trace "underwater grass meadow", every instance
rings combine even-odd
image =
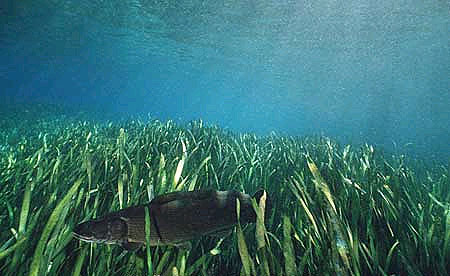
[[[290,137],[273,134],[263,137],[250,134],[236,134],[195,121],[183,126],[171,122],[135,121],[102,123],[50,116],[25,115],[28,119],[20,119],[21,112],[2,117],[0,126],[0,275],[295,275],[450,275],[450,194],[449,165],[438,165],[425,170],[421,162],[408,161],[404,156],[386,156],[370,145],[356,147],[342,146],[327,137]],[[174,191],[203,189],[201,188],[234,189],[251,194],[261,188],[265,188],[267,198],[253,204],[257,214],[257,223],[237,226],[232,235],[222,238],[204,237],[193,241],[191,250],[163,246],[147,248],[138,254],[124,251],[117,246],[82,243],[72,238],[71,231],[79,222],[130,206],[147,202],[156,195]],[[272,205],[269,215],[263,216],[267,199]]]

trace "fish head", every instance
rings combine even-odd
[[[118,217],[101,219],[94,220],[90,220],[82,223],[76,226],[73,231],[73,236],[78,239],[87,242],[103,243],[112,244],[119,244],[126,240],[127,230],[127,224],[122,218]]]

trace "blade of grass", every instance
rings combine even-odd
[[[146,256],[148,271],[149,275],[153,275],[153,268],[151,256],[150,247],[150,230],[151,232],[150,225],[150,221],[149,208],[147,207],[145,207],[145,227],[146,247]]]
[[[72,275],[73,276],[79,276],[81,273],[82,266],[86,255],[87,249],[85,246],[80,252],[76,260],[74,268]]]
[[[243,267],[244,273],[246,276],[250,276],[251,274],[251,260],[248,251],[247,245],[245,241],[244,235],[239,220],[240,222],[240,203],[238,198],[236,198],[236,202],[237,222],[238,220],[237,227],[237,237],[239,254],[240,254]]]
[[[0,252],[0,260],[1,260],[6,257],[19,247],[21,246],[21,244],[25,242],[27,238],[25,237],[23,237],[19,240],[13,245],[7,248]]]
[[[43,252],[48,239],[53,229],[58,222],[60,213],[62,212],[64,208],[67,208],[67,205],[82,183],[84,178],[80,178],[80,179],[76,181],[64,197],[57,205],[50,216],[44,229],[42,233],[36,248],[34,254],[30,268],[29,276],[37,276],[39,273],[41,262]]]
[[[297,269],[295,261],[295,256],[292,242],[291,237],[291,228],[292,226],[290,220],[288,216],[283,216],[283,237],[284,235],[283,244],[283,252],[285,264],[285,271],[286,275],[297,275]]]

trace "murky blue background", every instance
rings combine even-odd
[[[149,114],[154,118],[186,121],[199,118],[232,130],[266,134],[271,131],[295,135],[323,134],[347,143],[374,143],[387,149],[445,160],[450,157],[450,10],[448,1],[399,0],[393,1],[338,1],[326,0],[304,1],[244,1],[156,1],[134,0],[23,1],[3,0],[0,4],[0,72],[1,102],[11,104],[23,101],[61,103],[82,110],[100,110],[116,116]]]

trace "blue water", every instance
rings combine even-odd
[[[371,143],[392,151],[442,160],[450,160],[450,7],[447,1],[402,0],[398,1],[334,1],[330,0],[308,1],[216,1],[159,1],[131,0],[25,1],[3,0],[0,4],[0,101],[12,105],[21,102],[37,102],[62,104],[81,110],[99,110],[119,117],[146,114],[161,120],[187,121],[199,118],[237,132],[246,131],[264,135],[274,131],[281,134],[298,135],[323,134],[347,143]]]

